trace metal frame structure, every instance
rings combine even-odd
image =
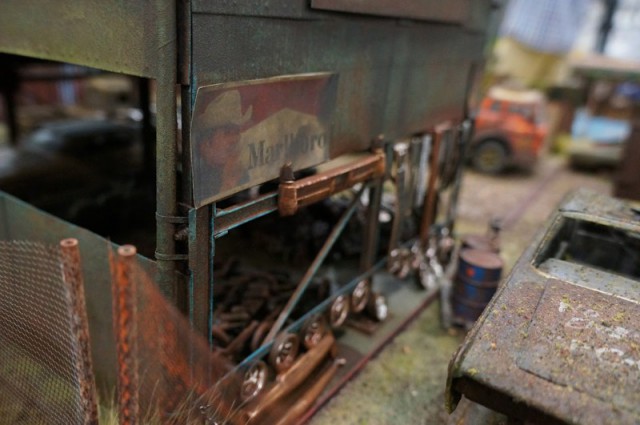
[[[197,0],[110,1],[94,0],[75,2],[58,0],[28,4],[19,0],[0,2],[0,52],[72,63],[157,80],[156,162],[157,222],[156,258],[160,288],[187,313],[196,328],[211,336],[213,308],[213,262],[216,240],[235,228],[277,210],[282,193],[272,192],[236,206],[220,208],[214,202],[196,208],[193,194],[194,150],[192,122],[199,89],[215,85],[326,71],[339,77],[327,159],[354,152],[369,152],[397,139],[428,133],[444,122],[461,123],[467,116],[466,103],[473,74],[482,60],[484,42],[493,6],[491,1],[458,0],[445,3],[435,0],[413,0],[404,2],[339,0],[284,0],[248,2]],[[383,177],[372,173],[356,181],[368,183],[370,204],[365,248],[361,261],[362,279],[366,279],[384,264],[376,259],[377,225]],[[309,271],[309,279],[342,229],[337,226]],[[186,252],[177,252],[177,232],[187,226]],[[178,95],[183,125],[180,140],[177,127]],[[285,315],[270,334],[271,339],[284,321]],[[347,292],[357,284],[357,280],[341,289]],[[176,271],[187,272],[186,283]]]

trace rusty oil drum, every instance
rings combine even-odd
[[[503,261],[497,253],[479,249],[462,249],[459,256],[458,270],[453,287],[452,306],[455,321],[465,325],[475,322],[495,293],[501,277],[503,266]]]

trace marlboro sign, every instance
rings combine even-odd
[[[331,136],[332,115],[335,105],[337,78],[335,74],[321,73],[279,77],[235,83],[228,83],[202,87],[198,89],[192,117],[191,137],[194,202],[197,207],[216,201],[239,191],[278,178],[282,165],[291,162],[295,171],[319,164],[329,159],[329,147]]]

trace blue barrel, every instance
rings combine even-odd
[[[469,325],[476,321],[495,293],[501,278],[503,262],[497,253],[479,249],[462,249],[459,256],[458,271],[453,285],[452,298],[454,322],[465,325]]]

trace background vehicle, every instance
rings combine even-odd
[[[576,114],[572,127],[572,136],[569,148],[569,160],[572,167],[593,168],[601,166],[606,167],[614,167],[618,165],[622,156],[624,145],[631,132],[631,124],[626,120],[618,119],[602,116],[593,116],[585,109],[580,109]]]
[[[59,217],[99,232],[116,221],[114,216],[104,217],[100,211],[119,211],[115,208],[103,209],[105,205],[133,198],[136,182],[142,171],[142,150],[139,127],[134,123],[105,120],[69,120],[46,124],[31,134],[20,143],[17,148],[5,147],[0,150],[0,189]]]
[[[547,131],[544,115],[544,100],[542,94],[536,91],[518,91],[495,86],[482,101],[476,117],[475,133],[471,145],[471,162],[478,171],[494,174],[500,173],[508,166],[530,167],[535,164],[540,154]]]

